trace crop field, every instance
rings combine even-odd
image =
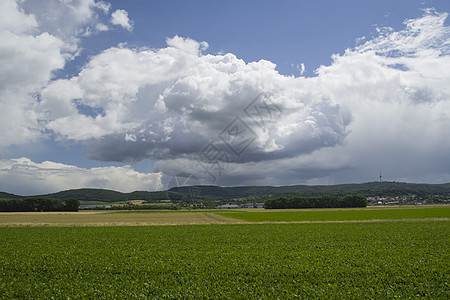
[[[0,213],[0,227],[32,226],[36,227],[63,226],[139,226],[162,225],[192,225],[215,224],[258,223],[295,222],[361,222],[411,220],[437,220],[450,221],[450,207],[446,206],[432,207],[408,208],[370,208],[348,209],[316,209],[294,210],[260,210],[256,209],[240,210],[220,210],[164,211],[159,210],[149,211],[91,211],[69,212],[14,212]]]
[[[317,221],[343,221],[352,220],[356,221],[361,220],[388,220],[411,219],[433,219],[437,218],[450,219],[450,207],[446,206],[439,207],[413,208],[397,208],[391,209],[387,208],[373,209],[357,209],[335,210],[318,209],[312,210],[273,210],[258,212],[245,211],[243,212],[224,212],[216,213],[219,215],[251,222],[294,222]]]
[[[278,298],[351,299],[374,298],[380,299],[411,298],[449,299],[450,262],[449,251],[450,228],[447,222],[401,222],[373,223],[266,224],[116,227],[0,227],[0,297],[4,299],[111,299],[115,298],[126,299],[150,298],[155,299],[248,299]]]
[[[0,213],[0,227],[30,226],[34,227],[51,226],[139,226],[162,225],[180,225],[223,224],[246,223],[245,221],[221,216],[207,212],[198,212],[194,213],[182,212],[161,211],[149,213],[134,212],[126,213],[109,213],[105,211],[99,212],[87,211],[81,212],[40,212]]]

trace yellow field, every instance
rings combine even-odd
[[[47,226],[138,226],[161,225],[191,225],[214,224],[226,224],[247,223],[247,222],[229,218],[206,212],[186,213],[132,213],[114,214],[102,212],[23,212],[19,213],[0,213],[0,227],[27,226],[34,226],[38,227]]]
[[[134,205],[138,205],[147,202],[144,200],[131,200],[127,201],[127,202]]]

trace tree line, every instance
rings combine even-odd
[[[264,203],[264,209],[279,209],[302,208],[335,208],[358,207],[367,207],[367,201],[365,197],[360,195],[348,195],[343,197],[326,196],[314,197],[294,197],[288,198],[284,197],[280,197],[266,200]]]
[[[76,199],[71,198],[67,199],[63,202],[58,199],[38,197],[26,197],[28,198],[14,199],[0,199],[0,212],[34,212],[65,211],[79,211],[80,202]]]

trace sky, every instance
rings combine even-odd
[[[450,183],[450,40],[449,1],[359,1],[191,1],[1,0],[0,7],[0,191],[23,195],[36,195],[78,188],[105,188],[123,192],[163,190],[175,185],[200,184],[228,186],[361,183],[379,180],[380,171],[383,180],[420,183]]]

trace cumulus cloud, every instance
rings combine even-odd
[[[62,52],[65,43],[58,38],[45,32],[39,33],[38,24],[35,17],[26,13],[18,7],[16,1],[6,0],[0,3],[0,37],[2,41],[0,48],[0,135],[3,145],[18,144],[39,139],[43,128],[40,123],[36,113],[33,108],[36,103],[35,95],[39,93],[41,88],[50,80],[54,70],[62,68],[65,63],[65,58]]]
[[[450,53],[448,45],[450,38],[450,28],[444,24],[448,14],[427,10],[422,18],[405,21],[405,29],[397,32],[390,29],[380,30],[380,36],[361,45],[354,49],[349,49],[341,56],[335,55],[333,64],[319,68],[317,72],[322,90],[330,97],[351,108],[354,119],[349,128],[351,133],[346,140],[346,146],[328,150],[328,155],[347,158],[349,170],[341,172],[342,180],[348,180],[351,176],[367,181],[374,179],[363,175],[371,172],[375,175],[379,169],[384,170],[385,178],[402,181],[417,181],[417,178],[426,178],[431,182],[448,182],[450,178],[448,174],[450,143],[445,137],[450,125],[450,90],[447,83],[450,79],[450,71],[445,66],[450,63]]]
[[[118,9],[112,13],[111,18],[111,22],[112,24],[121,26],[129,31],[132,31],[133,29],[133,25],[131,21],[128,16],[128,12],[126,10],[120,9]]]
[[[80,0],[60,1],[56,0],[32,1],[5,0],[0,2],[0,37],[2,41],[0,48],[0,135],[2,142],[0,149],[12,144],[19,144],[36,141],[47,137],[45,123],[48,118],[58,118],[74,114],[72,100],[67,94],[74,90],[63,91],[70,85],[54,82],[53,87],[46,88],[47,84],[53,80],[54,72],[64,68],[67,62],[80,53],[79,40],[82,36],[92,34],[91,27],[98,31],[107,30],[107,26],[100,22],[100,17],[108,13],[110,6],[108,2],[89,0]],[[51,95],[55,93],[59,93],[58,99]],[[40,103],[41,97],[46,98]]]
[[[109,30],[108,26],[102,23],[97,23],[95,29],[96,27],[97,31],[105,31]]]
[[[115,190],[125,192],[130,192],[138,190],[158,190],[162,189],[160,173],[140,173],[133,170],[130,166],[116,167],[102,167],[86,169],[64,164],[47,161],[40,163],[36,163],[25,157],[16,159],[6,159],[0,160],[0,190],[7,192],[23,195],[27,195],[44,194],[68,189],[85,188],[101,188]]]
[[[111,6],[110,2],[90,0],[69,0],[65,1],[53,0],[45,0],[41,1],[26,1],[20,4],[26,12],[34,15],[38,22],[40,30],[55,36],[63,40],[74,48],[76,48],[80,37],[92,34],[98,31],[105,31],[107,27],[102,22],[108,15]]]
[[[15,0],[5,0],[0,3],[0,29],[8,31],[17,34],[24,33],[34,29],[37,25],[37,21],[35,16],[24,13],[18,6]]]
[[[108,13],[111,5],[107,2],[91,0],[69,0],[65,1],[53,0],[44,0],[42,1],[28,1],[20,2],[21,8],[27,13],[34,16],[38,23],[40,32],[45,32],[62,40],[66,43],[66,47],[72,55],[76,55],[78,51],[78,46],[81,37],[91,35],[97,32],[105,31],[107,27],[101,25],[103,20],[106,19]]]
[[[389,173],[392,180],[428,178],[438,182],[450,180],[448,173],[450,141],[444,137],[450,126],[450,78],[449,27],[444,24],[448,14],[427,10],[421,18],[405,21],[405,29],[398,31],[381,27],[377,38],[361,40],[359,46],[334,55],[332,64],[318,68],[314,77],[285,76],[278,73],[275,64],[269,61],[246,62],[232,54],[206,54],[208,43],[177,36],[167,39],[167,46],[159,49],[131,48],[123,44],[107,49],[92,58],[77,75],[66,79],[51,80],[50,72],[64,64],[63,58],[54,62],[36,79],[29,80],[39,98],[38,102],[29,97],[21,102],[8,102],[11,110],[32,115],[20,128],[29,128],[29,139],[36,138],[44,132],[53,134],[58,139],[66,139],[86,142],[89,159],[108,161],[133,162],[149,158],[157,161],[153,171],[172,176],[182,173],[191,173],[205,182],[228,185],[247,184],[275,184],[356,182],[373,180],[366,175],[372,171],[377,175],[380,168]],[[110,22],[132,29],[125,11],[115,10]],[[32,17],[18,10],[23,19],[22,32],[37,27]],[[27,136],[24,132],[13,132],[6,141],[11,144],[18,135]],[[55,41],[44,45],[56,45],[62,38],[46,34]],[[6,123],[1,127],[13,130],[13,126]],[[299,71],[304,72],[304,65],[299,65]]]
[[[90,158],[100,160],[139,160],[144,158],[161,159],[195,156],[211,141],[217,138],[230,122],[237,117],[254,133],[254,141],[243,155],[235,158],[240,162],[269,160],[312,152],[318,148],[339,144],[348,133],[346,127],[351,119],[348,109],[313,90],[307,79],[282,76],[277,72],[273,63],[263,60],[256,62],[246,63],[232,54],[218,55],[203,55],[202,51],[208,44],[176,36],[167,40],[168,47],[156,50],[119,47],[106,50],[91,60],[78,76],[64,81],[79,87],[83,95],[80,101],[86,106],[102,108],[104,113],[89,117],[81,113],[53,120],[47,124],[47,128],[70,139],[87,140]],[[258,118],[269,113],[275,109],[274,116],[262,124]],[[228,148],[223,136],[215,142],[222,148]],[[266,96],[253,103],[261,92]],[[268,112],[267,107],[259,108],[266,103],[272,107]]]
[[[265,168],[278,179],[274,183],[285,182],[295,174],[309,174],[309,180],[319,177],[331,176],[340,170],[353,169],[354,175],[363,171],[354,169],[363,167],[379,169],[389,153],[405,164],[411,164],[426,152],[436,159],[445,159],[439,149],[449,149],[449,142],[440,140],[449,126],[447,115],[450,91],[447,84],[450,74],[445,66],[449,65],[448,44],[449,29],[445,25],[446,14],[427,11],[422,18],[406,21],[404,30],[396,32],[389,29],[380,29],[380,36],[352,49],[347,49],[343,55],[334,55],[332,65],[318,68],[316,77],[291,77],[280,75],[274,63],[264,60],[246,63],[232,54],[202,54],[208,44],[176,36],[167,40],[167,47],[159,49],[132,49],[122,46],[108,49],[93,58],[77,76],[63,81],[68,85],[76,86],[71,97],[67,95],[60,99],[68,105],[79,97],[80,103],[93,109],[101,108],[101,113],[91,116],[79,112],[59,118],[50,118],[46,127],[64,138],[87,141],[89,158],[107,161],[138,161],[145,158],[158,160],[154,169],[171,175],[188,170],[213,179],[203,163],[211,158],[204,153],[214,150],[227,159],[226,170],[216,170],[214,176],[218,183],[237,184],[244,178],[257,178]],[[326,158],[325,153],[341,163],[327,168],[319,163]],[[237,140],[229,134],[247,130],[248,135]],[[429,146],[417,146],[417,135],[422,136]],[[404,177],[413,172],[406,167],[399,175]],[[316,162],[316,173],[311,160]]]

